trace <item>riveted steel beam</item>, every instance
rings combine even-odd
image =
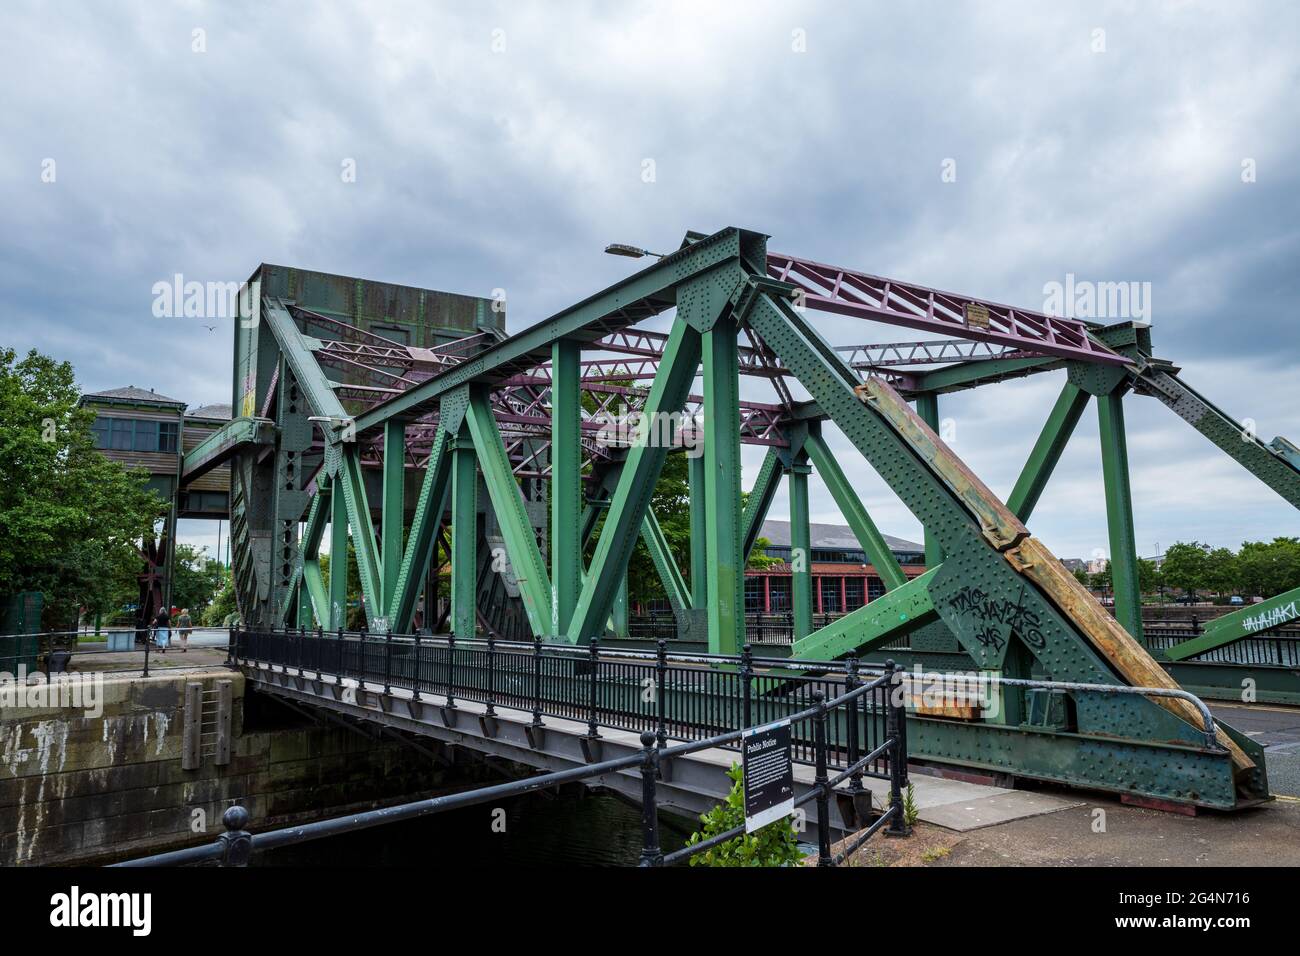
[[[405,439],[406,421],[399,419],[391,419],[384,423],[382,476],[381,530],[380,541],[381,598],[386,617],[390,615],[396,595],[397,581],[404,551],[405,513]]]
[[[536,536],[525,511],[521,488],[514,476],[494,415],[487,388],[472,386],[465,419],[478,457],[478,461],[495,514],[503,535],[506,551],[516,576],[531,628],[536,635],[548,635],[552,619],[550,582],[537,543]]]
[[[793,616],[793,637],[796,642],[808,636],[812,630],[813,599],[811,566],[812,560],[809,508],[808,479],[811,470],[806,449],[794,455],[789,471],[789,493],[791,549],[791,604]]]
[[[452,452],[451,587],[451,633],[457,637],[467,639],[475,637],[477,620],[476,611],[478,523],[477,518],[478,474],[474,445],[467,424],[462,424]]]
[[[743,530],[742,559],[747,562],[760,532],[785,471],[780,452],[770,447],[764,458],[746,501],[741,521]]]
[[[688,457],[688,482],[691,506],[690,515],[690,566],[692,605],[703,608],[707,601],[707,579],[706,528],[707,516],[705,486],[705,462],[702,453]]]
[[[907,584],[907,577],[886,541],[844,474],[835,457],[830,451],[819,431],[811,430],[804,444],[813,466],[819,473],[844,517],[888,590]]]
[[[938,394],[933,392],[920,392],[915,397],[915,403],[917,415],[933,432],[938,433],[940,427],[938,405]],[[936,568],[943,561],[943,551],[932,532],[926,528],[924,532],[924,541],[925,561],[927,568]]]
[[[741,473],[738,405],[739,401],[739,379],[737,353],[738,323],[728,315],[719,317],[711,328],[703,334],[702,356],[705,418],[704,426],[705,496],[708,518],[706,525],[708,639],[711,654],[737,654],[744,642],[744,606],[741,510]]]
[[[581,512],[582,506],[581,343],[573,340],[559,340],[552,345],[551,413],[552,419],[551,450],[551,546],[552,616],[549,634],[563,633],[568,627],[581,590],[582,570]]]
[[[671,422],[680,410],[699,366],[701,335],[678,315],[665,348],[665,353],[642,413],[649,425],[649,436],[640,438],[628,449],[579,599],[566,634],[570,642],[585,642],[601,633],[613,607],[616,592],[625,576],[627,566],[667,452],[666,444],[658,433],[660,422]]]
[[[379,553],[365,487],[364,476],[355,444],[343,445],[340,470],[334,485],[335,494],[341,486],[346,505],[349,527],[362,590],[367,622],[373,630],[387,630],[386,612],[382,599]]]
[[[421,586],[426,580],[433,553],[436,536],[446,510],[451,485],[450,436],[440,427],[435,436],[415,510],[400,568],[397,572],[389,607],[389,620],[397,633],[407,633],[411,629]],[[426,606],[432,608],[432,601],[426,599]]]
[[[805,637],[795,639],[791,657],[815,660],[834,659],[849,653],[861,654],[902,637],[918,627],[935,620],[937,614],[928,588],[939,570],[934,569],[906,582]]]
[[[1067,380],[1035,444],[1007,501],[1007,507],[1022,521],[1028,521],[1031,514],[1067,444],[1080,417],[1090,398],[1089,394]]]
[[[330,491],[330,572],[328,585],[329,613],[325,620],[329,628],[336,630],[344,628],[346,623],[349,532],[346,501],[341,489],[338,485],[339,479],[320,476],[318,480],[318,489],[325,480]]]
[[[689,610],[692,606],[691,596],[652,508],[648,508],[641,529],[641,535],[665,590],[667,597],[674,612]]]
[[[1143,641],[1140,592],[1124,419],[1121,388],[1098,398],[1103,473],[1110,549],[1110,568],[1115,605],[1115,617],[1136,640]]]

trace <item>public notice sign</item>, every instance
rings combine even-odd
[[[745,829],[748,834],[794,812],[794,786],[790,721],[784,720],[745,730],[742,739],[744,801],[745,805]]]

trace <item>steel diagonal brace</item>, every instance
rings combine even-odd
[[[329,520],[329,492],[319,490],[312,500],[305,523],[301,549],[301,562],[294,572],[293,578],[280,611],[280,618],[286,618],[300,581],[306,586],[317,621],[328,621],[328,602],[319,561],[319,549],[324,530]]]
[[[675,612],[692,609],[692,597],[674,558],[658,521],[652,508],[648,508],[641,528],[641,535],[662,583],[671,606]]]
[[[292,373],[314,414],[339,422],[338,428],[351,419],[334,393],[332,385],[311,352],[318,342],[303,335],[283,304],[279,300],[267,298],[263,300],[262,315]]]
[[[907,584],[907,578],[888,544],[848,481],[835,458],[818,432],[810,431],[804,445],[815,469],[822,477],[845,518],[889,591]]]
[[[1090,398],[1089,394],[1071,382],[1066,382],[1006,503],[1010,511],[1021,521],[1028,521],[1031,514],[1078,422]]]
[[[853,374],[808,324],[784,302],[763,294],[753,306],[748,320],[881,475],[926,527],[933,527],[948,556],[931,589],[944,587],[942,616],[981,667],[997,666],[998,659],[983,641],[990,599],[1004,624],[1008,605],[1021,640],[1058,679],[1095,683],[1115,683],[1117,673],[1133,686],[1166,686],[1173,681],[1096,601],[1012,516],[995,520],[1002,506],[978,481],[965,481],[964,468],[954,468],[955,456],[929,432],[893,389],[862,393],[852,383]],[[1076,701],[1080,731],[1155,736],[1166,741],[1178,733],[1194,739],[1199,716],[1187,701],[1166,700],[1117,725],[1110,705],[1084,696]],[[1254,765],[1229,739],[1224,745],[1240,769]],[[1159,720],[1162,706],[1180,720]],[[1007,541],[1005,548],[996,548],[994,541]],[[985,516],[977,525],[972,514]]]
[[[503,534],[508,557],[515,571],[531,627],[536,635],[550,634],[551,615],[549,578],[524,507],[521,489],[513,474],[494,416],[487,388],[472,387],[465,417],[494,510]]]
[[[769,448],[745,504],[741,520],[743,535],[741,556],[747,562],[759,535],[760,530],[783,477],[784,469],[780,453],[774,448]]]
[[[792,657],[816,660],[829,660],[851,653],[860,654],[879,647],[937,618],[929,588],[940,569],[935,568],[899,586],[794,643]]]
[[[342,488],[365,605],[367,620],[372,628],[382,630],[384,611],[381,599],[382,591],[380,573],[379,553],[365,487],[364,477],[356,445],[343,444],[339,474],[334,478],[333,493]]]
[[[450,437],[446,431],[439,428],[433,442],[400,569],[397,573],[393,600],[388,610],[391,627],[399,633],[406,633],[411,627],[420,589],[425,580],[432,554],[436,534],[446,510],[450,489]]]
[[[624,575],[666,456],[667,448],[660,442],[638,441],[628,450],[567,635],[571,643],[583,642],[601,633],[613,606],[616,591]],[[682,320],[674,322],[659,371],[655,378],[643,412],[651,422],[680,411],[699,366],[701,347],[701,334]]]
[[[1165,656],[1170,660],[1179,662],[1244,638],[1262,634],[1300,619],[1300,587],[1276,596],[1261,603],[1247,606],[1215,619],[1205,625],[1203,633],[1199,636],[1182,642],[1169,649]]]

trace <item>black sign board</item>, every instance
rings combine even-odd
[[[746,833],[752,832],[794,812],[794,786],[790,722],[785,720],[745,730],[742,739],[743,770]]]

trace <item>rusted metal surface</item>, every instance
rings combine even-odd
[[[984,537],[997,549],[1005,551],[1029,535],[1028,530],[916,413],[889,383],[880,378],[873,376],[855,390],[858,395],[880,413],[934,471],[978,521]]]

